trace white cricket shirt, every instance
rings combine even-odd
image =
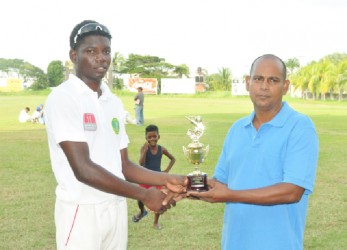
[[[102,95],[98,98],[97,93],[91,90],[84,82],[74,75],[70,74],[69,79],[54,89],[50,94],[47,99],[45,107],[45,118],[52,168],[58,184],[56,191],[57,198],[69,202],[84,204],[90,204],[97,203],[116,198],[123,199],[125,198],[100,191],[82,183],[77,180],[59,143],[65,141],[87,142],[89,148],[91,160],[104,168],[118,177],[124,179],[122,172],[120,150],[127,147],[129,140],[125,130],[124,119],[124,108],[120,99],[111,93],[105,82],[101,84]]]

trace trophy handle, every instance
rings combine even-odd
[[[204,150],[205,154],[206,158],[209,152],[209,145],[207,145]]]
[[[188,152],[187,148],[184,146],[182,147],[184,154],[184,155],[187,159],[188,155],[187,157]]]

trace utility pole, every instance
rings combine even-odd
[[[107,84],[111,91],[112,91],[113,87],[113,77],[112,66],[111,64],[108,70],[107,83]]]

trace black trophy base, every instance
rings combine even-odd
[[[207,177],[206,173],[202,173],[204,172],[197,174],[192,173],[188,174],[188,182],[187,191],[191,191],[204,192],[209,190],[207,183]]]

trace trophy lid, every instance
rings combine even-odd
[[[188,144],[188,148],[193,149],[199,149],[203,147],[204,145],[204,144],[198,141],[192,141],[192,142]]]
[[[192,129],[188,129],[187,134],[190,138],[192,140],[197,142],[203,134],[205,129],[205,126],[203,125],[201,116],[186,116],[186,117],[194,126],[194,128]]]

